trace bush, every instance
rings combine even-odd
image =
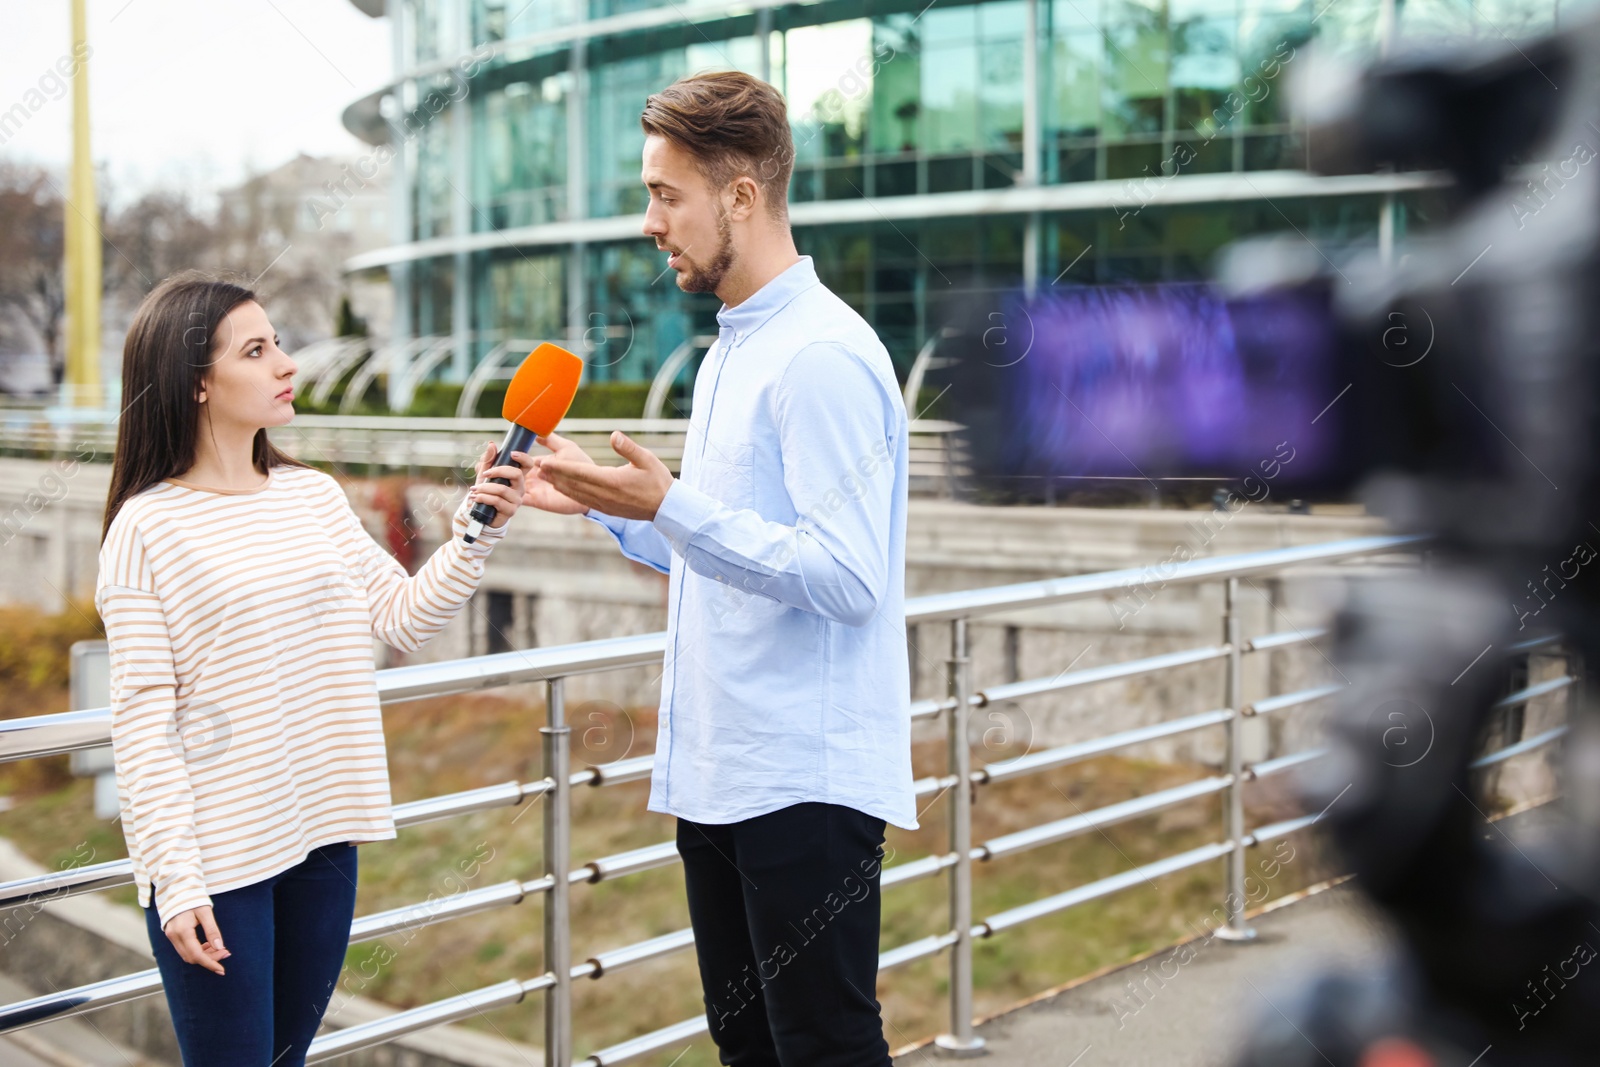
[[[641,417],[650,387],[649,381],[604,381],[580,386],[568,415],[573,418],[628,419]],[[425,382],[418,387],[404,416],[419,418],[454,418],[462,391],[462,385],[442,382]],[[507,382],[495,381],[487,384],[477,399],[475,414],[480,417],[498,417],[503,406]],[[382,376],[372,382],[354,414],[365,415],[390,415],[385,400],[386,383]],[[296,411],[301,414],[337,415],[345,393],[346,382],[340,382],[323,405],[312,404],[308,399],[296,398]]]
[[[638,418],[642,416],[651,383],[647,381],[617,381],[592,383],[580,387],[569,414],[572,418],[610,418],[617,419]]]
[[[69,683],[69,649],[75,641],[104,638],[104,629],[90,600],[75,603],[59,614],[43,615],[35,609],[17,606],[0,607],[0,687],[13,696],[25,691],[66,688]]]
[[[650,387],[650,382],[594,382],[579,387],[568,417],[622,419],[641,417]],[[412,417],[454,417],[462,389],[461,385],[429,381],[419,386],[405,415]],[[482,417],[497,417],[503,406],[506,389],[505,382],[491,382],[484,388],[477,401],[475,414]]]
[[[414,417],[432,418],[455,417],[462,386],[438,382],[424,382],[417,388],[410,406],[404,414]]]

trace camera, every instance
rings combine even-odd
[[[1394,924],[1402,952],[1386,974],[1322,974],[1280,1015],[1266,1015],[1239,1062],[1250,1067],[1466,1064],[1492,1046],[1492,1064],[1593,1063],[1600,1037],[1600,969],[1586,966],[1600,947],[1600,737],[1582,699],[1564,747],[1564,796],[1538,841],[1514,841],[1489,826],[1471,767],[1518,643],[1557,632],[1577,663],[1597,662],[1596,559],[1600,527],[1600,21],[1589,19],[1539,40],[1421,48],[1342,72],[1312,57],[1301,72],[1297,104],[1318,173],[1428,172],[1437,176],[1445,220],[1392,250],[1318,248],[1296,234],[1230,246],[1208,284],[1057,289],[1033,298],[1016,291],[954,323],[941,353],[955,421],[964,424],[973,488],[986,493],[1037,497],[1041,487],[1137,480],[1218,482],[1240,497],[1358,498],[1399,531],[1428,537],[1428,565],[1401,578],[1353,579],[1332,626],[1332,659],[1347,686],[1328,711],[1328,754],[1302,773],[1304,799],[1364,892]],[[1435,731],[1426,759],[1401,762],[1386,748],[1386,707],[1420,710]],[[995,313],[1028,332],[1024,359],[985,342]]]

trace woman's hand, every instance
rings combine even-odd
[[[182,912],[168,920],[162,929],[184,962],[201,966],[219,975],[226,973],[219,961],[232,955],[225,947],[215,921],[212,907],[207,905]],[[197,926],[203,928],[206,939],[202,943],[195,934]]]
[[[523,501],[525,474],[532,463],[532,459],[523,452],[513,452],[510,457],[514,466],[491,466],[497,457],[498,447],[490,441],[476,464],[478,480],[469,493],[472,503],[487,502],[496,509],[498,515],[487,525],[494,529],[502,528]],[[511,484],[503,486],[486,480],[492,478],[504,478]]]
[[[539,443],[550,449],[553,455],[547,457],[535,457],[526,483],[523,504],[557,514],[586,514],[589,508],[564,494],[545,478],[542,465],[546,459],[563,459],[580,464],[594,464],[594,460],[577,444],[556,434],[552,433],[537,439]]]

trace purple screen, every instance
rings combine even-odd
[[[1200,284],[1140,288],[1092,287],[1053,293],[1006,311],[1008,322],[1032,328],[1025,356],[987,354],[985,375],[1000,377],[1000,428],[1005,440],[996,457],[1007,473],[1124,477],[1188,475],[1242,477],[1281,452],[1284,441],[1294,453],[1297,480],[1314,477],[1331,462],[1338,419],[1324,412],[1341,387],[1332,377],[1335,338],[1324,299],[1312,291],[1281,291],[1241,300],[1227,300]]]

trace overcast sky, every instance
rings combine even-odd
[[[341,126],[340,114],[349,103],[383,84],[391,70],[389,20],[368,18],[346,0],[88,0],[93,156],[109,172],[109,190],[120,203],[152,187],[178,187],[201,196],[237,181],[248,172],[274,167],[302,151],[314,155],[354,155],[362,145]],[[46,78],[46,102],[0,149],[0,158],[65,166],[71,147],[71,95],[47,98],[52,67],[72,48],[68,0],[15,0],[6,4],[6,24],[0,49],[0,113],[14,107]]]

